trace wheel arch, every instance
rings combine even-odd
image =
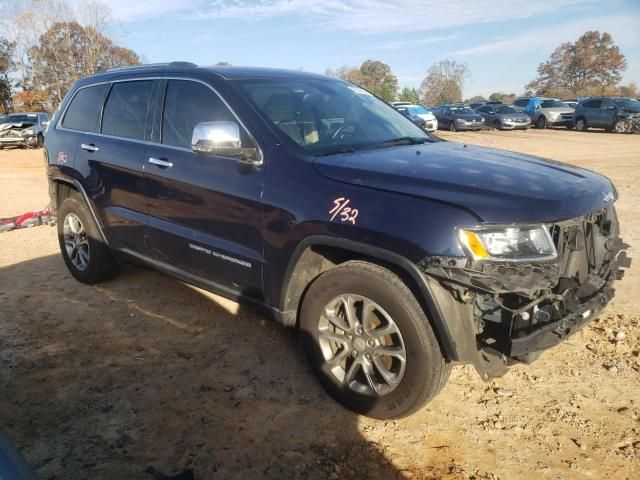
[[[408,259],[396,253],[370,245],[339,238],[320,236],[312,236],[303,240],[296,248],[288,264],[283,283],[280,305],[283,317],[283,322],[292,326],[298,324],[300,307],[310,284],[323,273],[340,264],[350,260],[364,260],[389,269],[405,282],[417,299],[431,323],[443,353],[449,361],[458,361],[460,355],[454,338],[446,320],[444,311],[448,306],[443,309],[437,299],[439,295],[435,292],[431,282],[426,281],[416,265]]]
[[[87,206],[100,234],[102,241],[108,246],[108,242],[104,232],[102,223],[96,214],[95,206],[90,199],[81,183],[77,179],[61,174],[49,176],[50,193],[51,206],[55,212],[64,200],[75,193],[76,195],[80,196]]]

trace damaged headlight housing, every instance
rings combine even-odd
[[[532,225],[528,226],[490,226],[470,229],[464,228],[458,229],[458,239],[466,254],[470,256],[475,260],[504,261],[535,261],[552,260],[557,257],[557,252],[548,228],[544,225]]]

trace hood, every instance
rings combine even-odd
[[[490,223],[533,223],[550,222],[577,217],[602,208],[614,192],[611,182],[605,177],[587,170],[522,154],[449,142],[436,142],[415,146],[406,146],[364,151],[316,158],[313,163],[320,174],[337,181],[387,191],[411,195],[458,206],[474,213],[482,221]]]
[[[0,126],[0,131],[8,130],[9,129],[27,129],[34,126],[36,124],[33,122],[12,122],[8,123],[1,123]]]
[[[426,121],[431,121],[435,120],[435,116],[431,113],[425,113],[421,114],[417,114],[416,116]]]

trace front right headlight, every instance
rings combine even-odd
[[[502,261],[514,262],[519,261],[535,261],[552,260],[557,257],[557,252],[548,228],[544,225],[533,225],[529,226],[491,226],[468,229],[464,228],[458,229],[458,238],[461,245],[466,254],[475,260]]]

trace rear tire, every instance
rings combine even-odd
[[[537,128],[540,129],[546,129],[547,127],[547,121],[545,117],[544,116],[540,116],[537,121],[536,124]]]
[[[57,218],[58,239],[62,255],[66,265],[70,272],[78,281],[89,284],[93,284],[109,280],[116,276],[120,269],[119,264],[103,241],[97,226],[94,221],[91,213],[86,205],[78,196],[74,195],[64,200],[58,209]]]
[[[350,261],[324,273],[312,283],[303,300],[300,319],[302,341],[311,366],[328,393],[349,409],[370,417],[382,419],[406,416],[418,410],[436,395],[446,382],[452,366],[446,362],[430,323],[412,292],[402,280],[388,269],[364,261]],[[390,356],[384,352],[396,352]]]
[[[44,143],[44,138],[42,134],[40,133],[37,135],[36,148],[42,148]]]

